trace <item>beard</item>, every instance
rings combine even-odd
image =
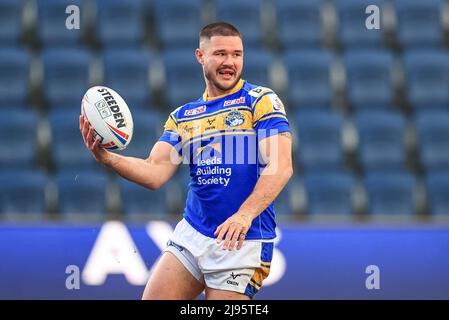
[[[233,83],[227,86],[223,86],[217,79],[217,76],[213,73],[209,71],[205,70],[204,69],[204,74],[206,78],[210,83],[221,91],[227,91],[233,88],[238,82],[242,77],[242,72],[236,75],[235,79]]]

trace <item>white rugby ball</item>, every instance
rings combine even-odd
[[[94,129],[94,140],[98,135],[100,138],[100,147],[110,150],[121,150],[125,149],[132,139],[133,131],[133,121],[131,113],[126,103],[120,95],[110,88],[103,86],[96,86],[87,90],[81,102],[81,112],[87,119]]]

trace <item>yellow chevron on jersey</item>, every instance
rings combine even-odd
[[[213,143],[205,146],[199,147],[197,148],[196,153],[199,154],[203,152],[205,150],[203,149],[209,148],[213,149],[220,153],[221,153],[221,144],[217,143]]]
[[[214,232],[217,227],[238,210],[241,205],[252,192],[263,167],[258,158],[258,142],[273,134],[290,131],[284,107],[278,96],[269,88],[253,85],[241,79],[229,93],[218,97],[208,97],[206,92],[197,100],[186,104],[178,108],[170,114],[165,124],[165,130],[159,141],[169,142],[189,164],[191,180],[184,214],[184,218],[197,230],[206,236],[214,238]],[[273,204],[271,204],[255,219],[245,239],[275,239],[275,224]],[[258,272],[253,281],[262,280]]]

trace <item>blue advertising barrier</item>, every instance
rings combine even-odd
[[[270,276],[260,292],[256,295],[256,299],[449,299],[449,227],[421,225],[402,227],[322,226],[280,225]],[[36,225],[28,226],[0,225],[0,299],[140,299],[146,280],[174,225],[161,221],[152,221],[145,225],[126,225],[120,222],[110,221],[98,226]]]

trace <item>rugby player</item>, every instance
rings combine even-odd
[[[291,154],[292,143],[289,125],[282,102],[272,89],[252,84],[242,79],[244,50],[241,33],[233,26],[223,21],[206,25],[199,34],[199,47],[195,52],[195,57],[202,67],[206,88],[203,94],[199,99],[176,108],[169,116],[160,139],[153,147],[147,159],[127,157],[99,148],[99,139],[93,140],[93,127],[80,115],[80,128],[85,144],[97,161],[112,169],[122,177],[153,190],[162,186],[174,175],[181,161],[187,159],[189,163],[191,180],[183,218],[177,225],[164,251],[159,258],[143,293],[143,299],[195,299],[204,290],[206,299],[252,299],[269,273],[276,227],[273,203],[293,173]]]

